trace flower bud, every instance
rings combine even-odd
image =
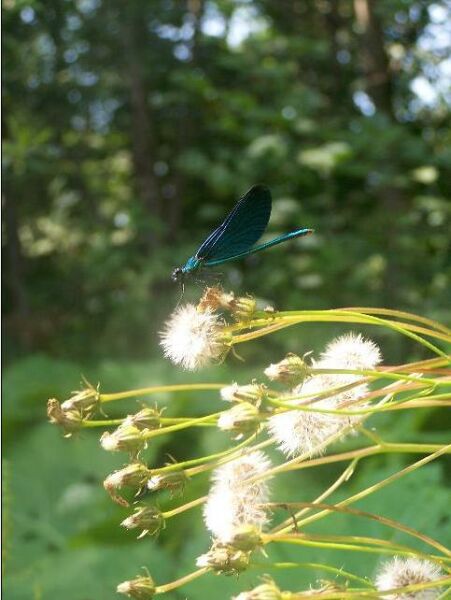
[[[241,551],[226,545],[216,544],[206,553],[198,557],[195,564],[199,567],[207,567],[219,573],[222,573],[228,575],[237,574],[247,569],[250,559],[250,553]]]
[[[141,431],[136,427],[132,425],[122,425],[112,432],[104,432],[100,438],[100,442],[105,451],[127,451],[136,456],[146,445],[145,430]]]
[[[252,590],[244,592],[242,592],[232,600],[282,600],[285,596],[277,586],[272,579],[267,579],[266,581]]]
[[[242,437],[247,433],[253,432],[257,430],[260,424],[260,417],[258,408],[248,402],[241,402],[233,407],[229,410],[222,413],[219,417],[217,424],[219,429],[226,431],[231,431],[235,433],[235,439],[238,439]]]
[[[233,402],[248,402],[253,404],[259,406],[266,394],[265,386],[255,383],[241,386],[234,382],[232,385],[224,387],[220,391],[221,398],[226,401]]]
[[[302,358],[294,354],[290,353],[283,360],[278,363],[272,364],[264,370],[264,374],[272,381],[277,381],[292,386],[298,385],[300,383],[309,375],[309,367]]]
[[[121,522],[121,526],[130,529],[140,528],[142,531],[138,538],[139,539],[143,537],[147,534],[152,535],[156,535],[164,526],[164,518],[162,512],[157,508],[150,505],[135,508],[134,513]]]
[[[124,421],[121,426],[133,426],[141,430],[146,429],[151,430],[156,429],[160,427],[160,412],[156,409],[145,407],[137,413],[133,415],[128,415]]]
[[[84,390],[73,392],[74,395],[70,398],[62,403],[61,407],[63,411],[78,410],[82,414],[91,414],[97,406],[99,401],[99,391],[90,386],[84,389]]]
[[[232,547],[246,552],[255,550],[259,546],[262,544],[260,530],[253,526],[249,525],[244,525],[236,528],[232,535],[227,541],[228,545],[232,546]]]
[[[156,587],[151,577],[149,576],[139,576],[134,579],[120,583],[117,587],[117,592],[128,596],[137,600],[148,600],[152,599],[155,593]]]
[[[75,410],[63,410],[59,402],[55,399],[49,399],[47,405],[47,414],[50,422],[59,426],[65,431],[65,437],[69,437],[81,427],[82,417],[79,411]]]
[[[162,474],[158,474],[151,477],[147,482],[147,488],[152,491],[166,489],[170,491],[171,497],[183,493],[186,483],[188,479],[183,470]]]
[[[238,321],[248,321],[252,319],[255,314],[257,307],[257,303],[255,299],[249,296],[244,297],[239,297],[235,299],[234,306],[232,312],[233,317]]]
[[[199,313],[209,309],[216,312],[219,309],[224,309],[229,311],[233,310],[235,302],[234,294],[225,292],[219,287],[207,287],[204,292],[204,293],[197,306]]]
[[[129,503],[121,496],[116,493],[116,490],[126,487],[131,487],[136,488],[138,492],[146,483],[150,476],[151,472],[146,466],[138,462],[136,463],[132,463],[123,468],[108,475],[103,484],[105,489],[109,494],[113,501],[123,506],[129,506]]]

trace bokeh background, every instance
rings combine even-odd
[[[48,397],[66,398],[84,375],[107,391],[177,381],[248,381],[288,351],[320,351],[325,342],[344,328],[318,325],[285,332],[242,349],[245,364],[233,360],[199,374],[184,374],[162,360],[157,333],[180,296],[169,275],[173,267],[181,264],[249,187],[258,181],[272,188],[274,203],[269,235],[302,226],[314,227],[316,234],[223,268],[223,285],[284,309],[353,306],[384,306],[411,310],[442,321],[449,320],[449,236],[450,196],[451,6],[448,0],[276,0],[3,0],[3,300],[5,461],[4,466],[5,590],[9,598],[96,600],[111,597],[116,582],[135,576],[145,564],[161,584],[193,569],[193,558],[209,547],[198,511],[173,520],[157,540],[140,541],[116,526],[126,513],[108,500],[100,483],[122,460],[101,452],[96,435],[85,434],[68,441],[45,422],[45,402]],[[358,506],[398,519],[444,541],[446,518],[445,471],[435,464]],[[442,441],[446,424],[442,414],[425,411],[373,421],[388,439]],[[146,457],[152,465],[166,461],[168,452],[179,460],[225,447],[224,435],[202,430],[153,443]],[[287,478],[278,485],[279,499],[311,500],[338,472],[328,468]],[[224,598],[259,578],[256,571],[238,580],[209,576],[170,598]],[[157,398],[170,415],[203,414],[220,408],[216,395]],[[348,485],[353,492],[383,477],[408,458],[371,458]],[[371,330],[389,364],[425,356],[418,348],[393,336]],[[309,552],[308,559],[344,566],[362,575],[373,575],[378,557]],[[325,573],[284,572],[286,587],[297,590]],[[325,530],[348,531],[350,522],[343,515],[323,526]],[[207,480],[200,480],[187,491],[187,499],[205,492]],[[353,525],[353,531],[385,535],[373,524]],[[186,297],[198,298],[201,289],[192,284]],[[278,558],[287,561],[292,555],[287,548]],[[162,508],[173,502],[162,496]],[[137,410],[132,402],[121,410]]]

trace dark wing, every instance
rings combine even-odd
[[[220,226],[205,240],[196,253],[196,258],[203,260],[221,260],[246,251],[256,243],[266,229],[271,213],[271,195],[269,189],[262,185],[255,185],[242,197]]]

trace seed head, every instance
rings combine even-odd
[[[179,365],[188,370],[195,370],[202,367],[219,358],[226,353],[227,349],[224,338],[221,334],[222,324],[218,316],[208,308],[200,313],[192,303],[178,308],[166,323],[165,328],[161,335],[161,346],[163,347],[164,355],[174,363]]]
[[[412,557],[406,558],[395,557],[394,559],[382,565],[376,577],[375,583],[378,590],[382,592],[411,585],[432,582],[438,580],[442,574],[440,568],[435,564],[429,561]],[[441,592],[439,587],[427,589],[407,592],[394,593],[382,596],[390,600],[433,600],[439,596]]]
[[[270,462],[264,453],[257,451],[245,455],[217,468],[213,474],[213,482],[204,509],[204,518],[206,526],[221,543],[229,543],[238,528],[242,526],[252,526],[260,532],[269,520],[263,504],[268,501],[268,487],[265,479],[260,479],[250,482],[249,479],[263,475],[270,467]]]
[[[371,370],[380,363],[382,359],[380,349],[373,341],[366,339],[360,334],[349,333],[341,336],[329,343],[320,358],[320,362],[323,368],[334,368]]]

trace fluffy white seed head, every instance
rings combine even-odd
[[[363,369],[371,370],[379,364],[382,360],[380,349],[373,341],[366,339],[360,334],[349,333],[341,336],[329,343],[320,357],[320,362],[323,368]]]
[[[435,564],[429,561],[411,557],[409,558],[402,558],[396,557],[383,565],[376,576],[375,585],[380,592],[412,585],[436,581],[440,578],[441,574],[440,568]],[[439,587],[408,592],[392,593],[383,597],[389,600],[433,600],[439,596],[441,592]]]
[[[260,505],[268,501],[268,488],[266,480],[261,480],[250,482],[246,480],[264,474],[270,467],[270,462],[264,453],[256,451],[229,462],[215,470],[213,474],[213,481],[204,510],[204,518],[206,526],[220,542],[226,543],[232,538],[237,528],[247,525],[253,526],[260,530],[264,527],[268,520],[265,509]]]
[[[349,428],[360,422],[361,416],[342,415],[295,410],[275,415],[268,420],[268,425],[280,448],[288,457],[304,453],[312,455],[320,453],[325,449],[328,439],[342,431],[344,436]],[[349,410],[362,408],[366,406],[363,400],[368,391],[368,386],[363,384],[338,392],[332,393],[316,401],[315,397],[328,391],[357,382],[362,376],[354,374],[324,374],[313,375],[293,390],[293,395],[306,396],[303,400],[293,401],[294,406],[299,402],[308,402],[309,408],[328,409],[335,410],[341,408]],[[373,369],[381,360],[380,350],[371,340],[365,340],[361,335],[349,334],[340,337],[328,344],[320,359],[312,363],[313,369]]]
[[[330,437],[337,433],[340,429],[345,427],[347,423],[342,417],[322,413],[306,412],[298,410],[294,410],[275,415],[269,418],[268,425],[271,433],[276,440],[281,451],[288,457],[294,456],[308,452],[311,456],[319,454],[325,449],[324,445]]]
[[[220,318],[209,309],[199,312],[193,304],[187,304],[176,309],[167,322],[161,336],[161,344],[165,356],[175,363],[188,370],[195,370],[206,365],[215,359],[219,358],[225,348],[220,338],[221,323]]]

